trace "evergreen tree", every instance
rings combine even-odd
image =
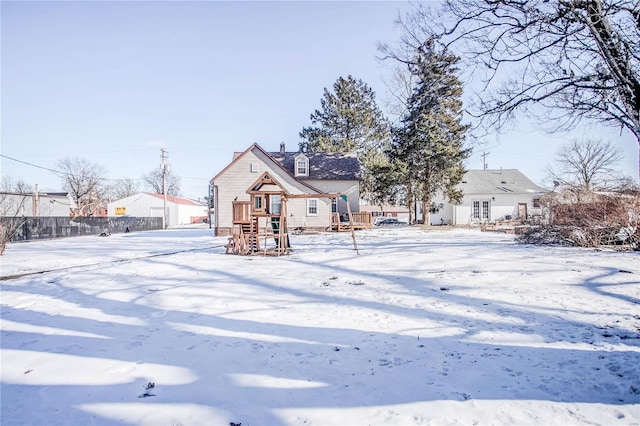
[[[364,82],[349,75],[346,79],[341,77],[334,83],[332,92],[325,88],[323,97],[321,101],[321,108],[310,115],[312,125],[304,128],[299,134],[302,140],[299,144],[300,150],[304,152],[356,152],[362,168],[362,176],[361,195],[365,198],[369,198],[374,184],[372,169],[383,159],[382,150],[389,140],[389,126],[388,121],[376,103],[374,91]]]
[[[360,152],[370,148],[379,148],[382,142],[388,138],[388,123],[375,101],[375,93],[366,83],[349,75],[345,80],[342,76],[334,83],[332,93],[326,87],[321,102],[321,108],[310,115],[312,126],[303,128],[299,135],[303,140],[299,144],[301,151],[316,152]]]
[[[428,223],[429,214],[434,196],[440,192],[453,202],[460,202],[463,194],[455,188],[461,181],[466,171],[463,165],[464,160],[470,155],[471,150],[464,148],[465,134],[470,126],[462,124],[462,85],[457,76],[459,58],[449,53],[443,47],[440,52],[434,40],[430,39],[417,50],[415,60],[409,64],[409,70],[417,78],[417,82],[407,104],[407,112],[402,120],[402,126],[394,135],[390,158],[405,165],[401,182],[406,186],[406,200],[411,209],[413,199],[421,203],[424,223]]]

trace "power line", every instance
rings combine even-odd
[[[41,166],[21,160],[2,154],[0,156],[9,160],[44,170],[55,174],[61,177],[65,177],[73,174],[64,171],[56,170]],[[100,178],[100,180],[107,181],[120,181],[125,180],[140,181],[144,181],[146,180],[143,178]],[[189,179],[205,181],[209,181],[211,179],[205,178],[201,178],[185,176],[174,175],[178,177],[185,179]],[[168,152],[164,150],[160,150],[166,153]]]
[[[21,160],[2,154],[0,156],[13,161],[33,167],[48,171],[53,173],[61,177],[72,176],[72,174],[67,172],[51,169]],[[134,180],[137,181],[145,181],[141,178],[135,179],[124,179],[120,178],[116,179],[110,178],[99,178],[99,180],[108,181]]]
[[[13,158],[3,154],[0,154],[0,156],[13,161],[27,165],[41,169],[60,175],[67,175],[67,173],[55,170],[40,166],[27,162],[17,159]]]

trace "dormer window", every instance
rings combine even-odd
[[[295,176],[308,176],[309,174],[309,159],[303,153],[295,158]]]
[[[303,159],[299,159],[298,161],[297,159],[296,175],[308,175],[308,165],[307,161]]]

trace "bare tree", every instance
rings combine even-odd
[[[417,46],[433,35],[467,61],[467,70],[475,76],[482,76],[483,84],[469,112],[480,118],[485,131],[501,129],[521,112],[548,124],[547,130],[568,130],[585,119],[628,129],[637,138],[640,152],[640,9],[638,0],[542,0],[524,1],[502,0],[445,0],[441,9],[435,10],[421,2],[401,23],[407,31],[401,42],[408,46]],[[381,49],[387,57],[398,57],[397,50]]]
[[[409,107],[408,102],[419,79],[410,71],[410,67],[403,63],[398,66],[393,67],[389,76],[384,79],[384,83],[387,90],[387,96],[384,102],[385,108],[391,117],[390,122],[397,126],[403,118],[408,112]]]
[[[33,193],[33,187],[22,180],[15,180],[12,178],[7,176],[3,176],[2,181],[0,185],[0,191],[8,193],[29,194]]]
[[[604,142],[594,139],[587,139],[583,141],[574,140],[562,146],[555,155],[555,167],[549,166],[547,170],[553,180],[557,181],[570,186],[583,189],[587,191],[596,190],[613,189],[622,177],[617,173],[616,165],[623,158],[619,149],[610,142]]]
[[[114,184],[110,186],[108,192],[111,199],[115,200],[125,198],[134,195],[140,191],[140,182],[136,180],[130,179],[120,179],[122,180],[117,180]]]
[[[25,222],[25,209],[30,208],[27,204],[32,188],[22,181],[14,181],[8,177],[3,177],[0,189],[0,256],[4,253],[7,244],[16,234],[19,229]]]
[[[149,189],[159,194],[163,194],[163,172],[161,168],[150,171],[150,173],[143,175],[143,180]],[[166,171],[166,183],[167,195],[176,196],[180,195],[180,190],[181,182],[180,178],[172,173],[168,168]]]
[[[95,214],[100,207],[104,204],[106,187],[103,184],[105,171],[103,167],[96,163],[92,163],[85,159],[79,158],[64,158],[58,161],[57,165],[62,173],[63,188],[70,193],[76,205],[75,216],[91,216]]]

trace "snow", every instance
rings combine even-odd
[[[226,237],[214,237],[208,228],[177,229],[10,244],[1,259],[1,413],[3,425],[258,425],[469,425],[506,424],[565,425],[569,424],[636,425],[640,422],[640,253],[517,244],[513,235],[464,229],[429,230],[407,226],[356,232],[359,255],[354,251],[350,233],[291,235],[292,253],[278,257],[224,255]]]

